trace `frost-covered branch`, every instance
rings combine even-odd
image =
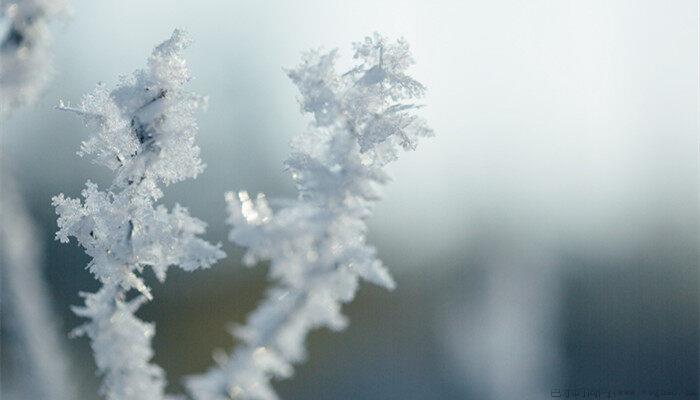
[[[325,327],[341,331],[347,324],[340,307],[354,298],[360,278],[390,289],[394,287],[394,281],[377,257],[375,249],[366,243],[367,219],[378,196],[377,187],[389,180],[382,167],[397,158],[400,149],[415,149],[418,139],[433,134],[424,121],[412,113],[419,107],[413,101],[423,95],[425,87],[405,73],[413,62],[406,41],[389,42],[377,34],[354,45],[356,66],[344,75],[335,71],[336,51],[325,53],[313,51],[305,55],[302,64],[287,73],[301,92],[301,109],[314,115],[309,130],[293,141],[293,153],[285,163],[299,191],[298,199],[283,202],[281,208],[273,212],[263,194],[253,200],[245,192],[227,194],[229,221],[234,227],[229,237],[232,241],[246,248],[245,262],[250,265],[260,260],[270,260],[270,278],[277,283],[244,325],[233,332],[244,343],[230,354],[217,356],[217,365],[205,374],[187,379],[187,388],[196,400],[252,399],[261,400],[277,399],[270,380],[291,377],[294,365],[305,358],[305,338],[311,329]]]
[[[16,336],[16,344],[6,352],[15,356],[14,368],[20,376],[16,379],[4,382],[4,393],[10,398],[19,398],[70,400],[76,398],[76,389],[69,370],[69,360],[61,341],[40,264],[42,246],[35,241],[37,234],[35,224],[24,204],[8,164],[0,167],[0,211],[0,268],[4,288],[2,302],[8,332]],[[50,36],[48,30],[48,22],[65,12],[66,6],[63,0],[0,0],[0,24],[3,28],[0,38],[0,127],[13,108],[32,103],[38,98],[52,74],[49,53]],[[9,154],[2,154],[3,164],[8,162]],[[3,131],[0,135],[0,147],[7,133]]]
[[[109,400],[159,400],[164,398],[165,377],[161,368],[150,362],[153,355],[151,340],[155,332],[153,324],[142,321],[135,314],[139,306],[153,297],[140,274],[149,266],[160,281],[164,280],[169,266],[176,265],[187,271],[208,267],[224,256],[218,245],[213,245],[197,237],[205,232],[205,223],[187,214],[188,210],[178,205],[171,210],[155,203],[163,196],[158,186],[196,177],[204,168],[199,157],[199,148],[194,144],[197,127],[193,113],[204,104],[205,99],[182,88],[189,80],[189,72],[182,54],[188,42],[183,31],[176,30],[170,39],[155,48],[148,62],[148,69],[137,71],[112,91],[100,84],[93,93],[85,96],[80,107],[74,108],[61,104],[58,108],[79,113],[97,133],[82,144],[79,154],[93,156],[95,162],[116,172],[111,188],[103,192],[89,180],[82,194],[83,200],[66,198],[63,194],[54,197],[53,203],[59,216],[57,238],[64,243],[74,236],[92,259],[87,268],[103,286],[95,293],[82,293],[86,305],[74,308],[75,313],[90,320],[74,333],[90,337],[99,372],[104,376],[102,394]]]
[[[0,0],[0,11],[8,26],[5,35],[0,42],[0,114],[5,114],[15,107],[31,103],[37,98],[50,78],[53,72],[50,61],[49,50],[50,36],[48,30],[48,22],[60,14],[65,12],[65,2],[61,0]]]
[[[0,271],[3,283],[2,304],[6,328],[14,345],[5,347],[4,351],[13,356],[15,374],[18,379],[3,379],[3,394],[7,395],[7,399],[66,400],[76,400],[76,388],[71,378],[69,359],[61,342],[64,338],[59,336],[59,330],[52,310],[49,292],[42,275],[41,262],[42,247],[37,238],[39,234],[31,217],[28,212],[15,182],[5,164],[0,171],[0,181],[2,185],[0,192]]]

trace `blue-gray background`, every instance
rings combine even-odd
[[[42,233],[44,269],[51,288],[52,302],[65,332],[79,323],[67,307],[81,302],[76,292],[97,287],[84,267],[88,260],[77,246],[52,242],[56,222],[49,198],[58,192],[77,197],[86,179],[107,183],[110,175],[74,154],[89,133],[74,116],[51,109],[61,99],[76,102],[100,80],[114,86],[118,76],[142,67],[152,47],[168,37],[175,26],[186,28],[195,42],[187,52],[194,91],[210,96],[208,112],[201,114],[199,142],[207,169],[199,178],[167,189],[165,203],[179,202],[209,224],[207,239],[226,242],[223,193],[228,190],[265,191],[270,197],[294,195],[294,189],[282,168],[289,139],[304,129],[306,121],[296,102],[297,93],[281,69],[296,65],[301,51],[314,47],[339,48],[347,61],[351,43],[376,30],[392,37],[404,36],[411,44],[417,64],[413,72],[429,89],[424,113],[437,135],[390,167],[393,178],[372,218],[370,239],[397,279],[398,289],[391,293],[365,285],[347,311],[352,323],[345,333],[315,332],[309,338],[310,357],[293,380],[276,385],[285,399],[539,399],[568,388],[696,391],[698,384],[698,8],[696,1],[371,1],[72,1],[73,16],[53,27],[56,76],[37,105],[16,111],[2,126],[3,149]],[[157,322],[156,360],[167,369],[172,391],[180,391],[179,378],[208,367],[212,350],[233,345],[224,328],[231,322],[242,322],[264,291],[265,265],[249,270],[239,265],[240,250],[225,242],[229,257],[210,270],[186,275],[174,270],[164,286],[154,282],[156,300],[143,308],[142,317]],[[73,371],[87,400],[95,399],[96,379],[87,340],[65,340],[72,356]],[[3,358],[3,374],[12,376],[12,366]]]

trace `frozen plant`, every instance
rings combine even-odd
[[[49,50],[50,36],[48,30],[48,22],[58,15],[65,12],[65,2],[61,0],[0,0],[0,12],[7,25],[5,35],[0,42],[0,114],[7,114],[12,108],[30,103],[36,100],[51,76],[53,71],[50,63]]]
[[[131,77],[124,78],[117,88],[111,91],[99,84],[94,92],[85,96],[80,106],[75,108],[62,104],[57,108],[78,113],[97,133],[82,144],[79,155],[92,155],[95,162],[114,171],[115,177],[109,190],[99,190],[96,184],[88,182],[82,193],[83,200],[66,198],[62,193],[52,199],[59,217],[56,238],[65,243],[74,236],[92,259],[87,268],[102,285],[96,293],[82,293],[86,305],[74,308],[75,313],[88,319],[87,323],[75,330],[75,334],[89,336],[99,372],[103,375],[102,394],[107,400],[164,400],[165,377],[161,368],[150,362],[153,355],[151,340],[155,332],[153,324],[142,321],[135,314],[139,307],[153,297],[140,274],[149,266],[160,281],[164,280],[169,266],[176,265],[187,271],[208,267],[225,255],[218,246],[197,237],[205,232],[205,224],[188,213],[187,209],[177,205],[171,211],[156,203],[162,196],[160,186],[196,177],[204,168],[199,157],[199,149],[194,143],[197,127],[193,113],[204,104],[205,99],[182,88],[191,79],[182,52],[189,42],[182,30],[176,30],[170,39],[155,48],[148,61],[148,69],[136,71]]]
[[[40,400],[73,400],[77,398],[69,367],[68,357],[62,345],[63,337],[59,336],[58,325],[53,313],[50,294],[42,275],[41,265],[42,245],[37,239],[39,234],[22,198],[7,164],[0,167],[0,179],[2,186],[0,193],[0,265],[3,287],[2,295],[3,329],[8,333],[4,339],[13,341],[14,345],[5,347],[3,357],[9,357],[17,376],[3,381],[2,396],[5,400],[33,399]]]
[[[53,317],[49,291],[42,275],[41,263],[42,247],[36,242],[37,230],[11,170],[11,155],[4,151],[0,160],[0,181],[2,185],[0,192],[0,272],[3,282],[2,302],[7,336],[15,344],[5,350],[19,376],[5,381],[2,393],[7,396],[7,400],[30,398],[34,399],[71,400],[77,398],[69,367],[68,357],[62,344],[57,322]],[[49,21],[64,13],[66,8],[65,2],[61,0],[0,0],[0,24],[3,30],[0,36],[0,127],[13,108],[33,103],[39,96],[52,74],[49,53],[50,36],[48,30]],[[7,137],[6,129],[0,132],[0,144]]]
[[[305,354],[305,338],[311,329],[325,327],[340,331],[348,325],[340,307],[354,298],[360,278],[390,289],[396,284],[376,256],[376,250],[366,243],[367,222],[373,203],[379,199],[377,188],[389,180],[382,167],[397,158],[400,150],[414,150],[420,138],[433,135],[431,130],[414,112],[420,107],[414,101],[424,95],[425,87],[406,73],[413,62],[405,40],[391,42],[376,34],[354,45],[356,66],[342,75],[335,71],[337,51],[307,53],[298,67],[287,72],[301,94],[301,109],[314,117],[307,132],[294,139],[292,155],[285,163],[300,193],[296,199],[279,202],[280,208],[273,211],[263,194],[252,200],[246,192],[228,193],[229,221],[233,226],[229,239],[247,249],[244,261],[250,266],[261,260],[270,260],[269,278],[276,283],[244,325],[235,329],[233,333],[243,343],[229,355],[221,354],[216,356],[217,365],[202,375],[191,377],[186,382],[189,391],[196,400],[251,399],[260,400],[278,399],[270,380],[291,377],[294,363],[303,361]]]

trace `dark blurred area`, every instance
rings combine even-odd
[[[511,232],[494,231],[471,238],[463,249],[437,257],[420,272],[397,273],[398,290],[390,293],[367,284],[346,310],[352,324],[346,332],[316,331],[308,338],[309,360],[298,367],[295,378],[276,384],[283,398],[352,399],[488,399],[549,398],[563,390],[637,391],[631,398],[647,398],[642,391],[683,393],[682,398],[696,398],[698,383],[698,259],[697,230],[655,236],[628,251],[613,256],[568,248],[565,243],[543,252],[541,243],[510,237]],[[208,368],[214,350],[235,344],[225,329],[233,323],[242,322],[261,297],[265,288],[265,264],[248,270],[236,262],[241,252],[227,245],[228,259],[211,270],[188,274],[173,268],[164,286],[150,276],[156,300],[143,307],[142,318],[156,323],[155,360],[167,370],[172,391],[181,391],[180,378]],[[89,260],[77,247],[51,242],[53,231],[44,228],[48,279],[65,331],[81,322],[67,310],[80,302],[77,292],[97,289],[94,279],[83,269]],[[96,391],[93,359],[86,339],[68,340],[78,380],[88,393]],[[33,207],[39,226],[50,227],[53,216],[38,204]],[[3,373],[13,368],[3,356]],[[390,266],[394,257],[383,256]]]

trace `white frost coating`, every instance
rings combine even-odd
[[[378,196],[377,187],[388,180],[382,166],[398,157],[399,149],[414,150],[419,139],[433,134],[424,121],[413,114],[418,107],[413,100],[422,96],[426,88],[405,73],[413,62],[406,41],[390,42],[376,34],[354,45],[356,66],[344,74],[337,74],[334,68],[337,51],[326,53],[313,51],[305,55],[302,64],[287,73],[301,92],[301,108],[314,116],[308,131],[293,141],[293,153],[286,163],[299,191],[298,198],[284,203],[284,207],[273,212],[262,194],[253,201],[246,192],[228,193],[229,221],[234,227],[229,237],[232,241],[246,248],[245,262],[250,265],[260,260],[270,260],[270,278],[276,282],[264,301],[250,316],[246,324],[232,332],[244,343],[230,354],[217,356],[217,366],[202,375],[189,378],[186,383],[191,395],[198,400],[251,399],[260,400],[278,399],[270,380],[290,377],[293,372],[292,364],[300,362],[305,358],[305,337],[311,329],[323,327],[341,331],[348,324],[340,307],[354,298],[359,277],[392,290],[394,281],[377,257],[375,249],[366,243],[366,221]]]
[[[35,101],[52,75],[53,71],[51,66],[49,53],[50,35],[48,29],[48,21],[65,12],[65,2],[60,0],[0,0],[0,11],[8,26],[5,34],[0,43],[0,114],[7,114],[12,109],[19,106],[29,104]]]
[[[98,133],[82,144],[79,154],[91,154],[96,162],[116,172],[112,187],[103,192],[89,180],[82,194],[83,200],[66,198],[63,194],[54,197],[53,203],[59,216],[56,238],[65,243],[74,236],[92,259],[87,267],[103,285],[97,293],[82,293],[85,298],[85,307],[74,307],[75,313],[90,320],[74,332],[89,335],[99,371],[104,377],[101,393],[107,400],[159,400],[164,398],[165,377],[161,368],[149,362],[153,355],[151,340],[155,332],[154,326],[139,319],[135,314],[140,305],[153,297],[140,275],[145,266],[150,266],[161,281],[165,279],[168,266],[176,265],[188,271],[208,267],[224,256],[219,245],[212,245],[196,236],[205,232],[205,223],[189,215],[187,209],[177,205],[170,212],[162,205],[155,204],[162,195],[159,185],[196,177],[203,169],[198,148],[194,143],[197,128],[193,113],[204,104],[205,99],[182,89],[189,79],[189,73],[181,53],[188,43],[184,32],[176,30],[170,39],[154,49],[146,70],[138,70],[111,92],[101,85],[92,93],[85,96],[80,106],[75,108],[62,104],[57,108],[79,113]],[[131,289],[141,292],[138,296],[128,296]]]

